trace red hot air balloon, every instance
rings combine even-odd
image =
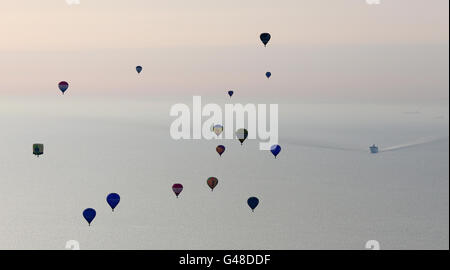
[[[218,183],[218,179],[215,177],[211,177],[207,179],[207,183],[208,185],[211,189],[212,192],[213,190],[217,185]]]
[[[177,183],[173,185],[172,188],[172,189],[178,199],[179,194],[181,193],[183,189],[183,185],[178,183]]]
[[[217,153],[221,156],[224,152],[225,150],[225,146],[221,145],[218,145],[216,148]]]

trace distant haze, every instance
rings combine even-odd
[[[240,95],[263,95],[291,100],[330,102],[374,102],[445,103],[448,98],[448,10],[449,2],[445,0],[409,0],[381,1],[381,5],[367,5],[364,0],[344,0],[300,1],[296,0],[270,1],[259,0],[215,2],[205,0],[183,1],[111,0],[81,1],[80,5],[68,6],[64,0],[27,1],[2,1],[0,13],[0,31],[3,37],[0,47],[0,75],[0,94],[53,94],[57,80],[67,80],[76,94],[164,94],[168,95],[217,94],[229,89],[240,90]],[[273,37],[266,49],[258,39],[261,32],[270,32]],[[144,67],[139,81],[134,80],[136,64]],[[273,72],[269,83],[263,80],[265,71]]]

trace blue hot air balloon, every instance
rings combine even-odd
[[[271,35],[268,33],[262,33],[260,36],[261,41],[263,42],[264,46],[266,46],[271,38]]]
[[[269,79],[271,76],[271,72],[266,72],[266,77]]]
[[[281,151],[281,147],[278,145],[273,145],[270,150],[276,159],[277,156],[280,152]]]
[[[138,66],[137,65],[136,70],[138,73],[139,74],[142,70],[142,66]]]
[[[250,197],[247,201],[247,202],[249,206],[252,210],[252,213],[256,207],[257,207],[259,203],[259,199],[255,197]]]
[[[113,212],[114,210],[114,209],[118,204],[120,202],[120,198],[119,194],[115,193],[112,193],[108,195],[106,199],[108,204],[109,204],[112,209]]]
[[[95,210],[91,208],[88,208],[83,211],[83,217],[85,218],[89,225],[90,227],[91,222],[92,222],[96,215],[96,211]]]
[[[69,85],[66,81],[62,81],[60,82],[59,82],[58,86],[61,92],[64,94],[64,92],[68,89]]]
[[[231,99],[231,97],[234,93],[235,92],[231,90],[227,92],[229,93],[228,94],[230,97]]]

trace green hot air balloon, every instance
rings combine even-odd
[[[33,154],[37,156],[38,157],[44,153],[44,145],[42,144],[36,143],[38,144],[33,144]]]

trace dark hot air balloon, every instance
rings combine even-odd
[[[267,45],[271,38],[271,35],[268,33],[262,33],[260,36],[260,38],[264,45],[265,46]]]
[[[271,76],[271,72],[266,72],[266,77],[269,79]]]
[[[83,211],[83,216],[88,223],[90,227],[91,222],[92,222],[96,215],[96,211],[95,210],[91,208],[88,208]]]
[[[235,92],[231,90],[227,92],[229,93],[228,94],[230,97],[231,99],[231,97],[234,93]]]
[[[250,197],[247,201],[247,202],[249,206],[252,210],[252,213],[256,207],[257,207],[259,203],[259,199],[255,197]]]
[[[225,150],[225,146],[221,145],[218,145],[216,148],[217,153],[221,156],[224,152]]]
[[[281,151],[281,147],[278,145],[273,145],[270,150],[276,159],[277,156],[280,152]]]
[[[136,66],[136,70],[138,74],[141,73],[142,69],[142,66]]]
[[[58,86],[61,92],[64,94],[67,89],[68,89],[69,85],[66,81],[62,81],[60,82],[59,82]]]
[[[119,194],[115,193],[112,193],[108,195],[106,199],[108,204],[109,204],[112,209],[113,212],[116,206],[117,206],[120,201],[120,197]]]
[[[179,194],[181,193],[183,189],[183,185],[178,183],[177,183],[173,185],[172,188],[172,189],[178,199]]]
[[[245,141],[248,135],[248,131],[245,129],[239,129],[236,131],[236,135],[241,144],[242,145],[244,141]]]
[[[207,179],[207,183],[208,185],[211,189],[212,192],[213,190],[217,185],[218,183],[218,179],[215,177],[211,177]]]
[[[43,154],[44,150],[44,145],[42,144],[33,144],[33,154],[37,156],[38,157]]]

